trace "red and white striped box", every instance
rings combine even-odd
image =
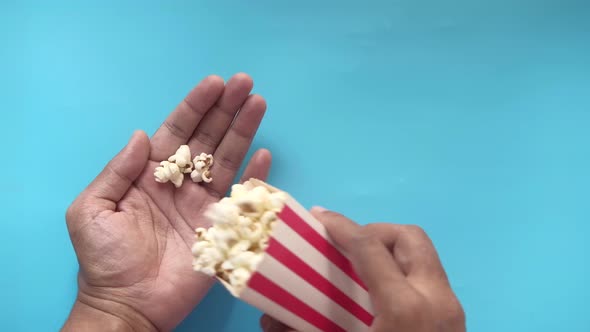
[[[353,332],[367,331],[373,320],[372,308],[367,290],[353,270],[351,263],[330,239],[324,226],[293,198],[289,194],[284,209],[278,214],[279,220],[274,228],[264,257],[244,289],[237,294],[232,291],[233,295],[295,329],[302,332],[333,331]],[[277,189],[259,180],[251,179],[250,183],[259,186],[264,186],[272,192]],[[222,279],[219,280],[231,291]]]

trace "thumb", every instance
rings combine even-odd
[[[127,145],[107,164],[103,170],[86,189],[84,195],[88,195],[88,199],[95,199],[101,201],[105,208],[114,210],[116,204],[126,193],[132,184],[141,173],[148,159],[150,150],[150,144],[149,139],[145,132],[139,130],[134,132]]]

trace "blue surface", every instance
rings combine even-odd
[[[269,1],[176,2],[154,5],[142,1],[129,6],[113,1],[91,6],[71,1],[0,3],[0,109],[2,113],[2,201],[4,233],[0,307],[2,329],[16,331],[57,330],[65,319],[75,296],[77,263],[65,229],[64,212],[70,202],[126,142],[133,129],[140,128],[152,134],[171,109],[204,76],[213,72],[226,77],[241,70],[253,75],[256,92],[266,96],[270,110],[254,144],[274,151],[275,163],[270,182],[290,192],[307,206],[318,204],[340,211],[361,222],[389,221],[422,225],[432,237],[466,311],[469,331],[589,331],[590,267],[590,143],[590,3],[586,0],[517,1],[417,0],[379,1],[297,2]],[[177,330],[181,331],[257,331],[258,313],[216,288]],[[72,163],[68,170],[57,168],[64,158]]]

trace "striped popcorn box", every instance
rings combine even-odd
[[[287,194],[285,206],[278,215],[279,219],[273,230],[269,244],[260,263],[243,289],[237,294],[232,292],[234,296],[254,306],[278,320],[300,332],[331,331],[367,331],[373,320],[372,309],[367,289],[355,273],[349,260],[330,239],[323,225],[295,200]],[[277,189],[259,180],[251,179],[250,182],[257,186],[263,186],[275,193]],[[219,279],[231,292],[232,288],[223,280]]]

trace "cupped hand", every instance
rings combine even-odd
[[[225,84],[222,78],[215,76],[208,77],[198,84],[168,117],[150,140],[143,131],[135,132],[126,147],[114,157],[90,185],[77,197],[68,210],[66,217],[68,229],[80,265],[78,298],[63,330],[90,329],[171,330],[200,302],[213,282],[210,278],[193,271],[191,267],[191,251],[195,228],[208,226],[202,211],[209,203],[219,200],[228,190],[240,167],[265,112],[266,104],[262,97],[250,94],[253,84],[251,78],[245,74],[237,74]],[[170,183],[158,183],[154,181],[154,169],[184,144],[188,144],[193,156],[203,152],[213,154],[215,162],[211,170],[213,183],[193,183],[187,173],[183,186],[177,189]],[[245,170],[243,178],[254,177],[264,179],[269,171],[271,156],[267,150],[259,150],[253,156]]]
[[[431,241],[424,231],[418,227],[383,223],[361,226],[340,214],[316,207],[311,213],[324,224],[330,236],[348,255],[355,270],[363,282],[367,285],[374,311],[374,320],[369,331],[374,332],[396,331],[401,332],[462,332],[466,330],[464,313],[461,305],[453,291],[437,253]],[[293,330],[265,314],[261,319],[262,330],[266,332],[284,332]]]

